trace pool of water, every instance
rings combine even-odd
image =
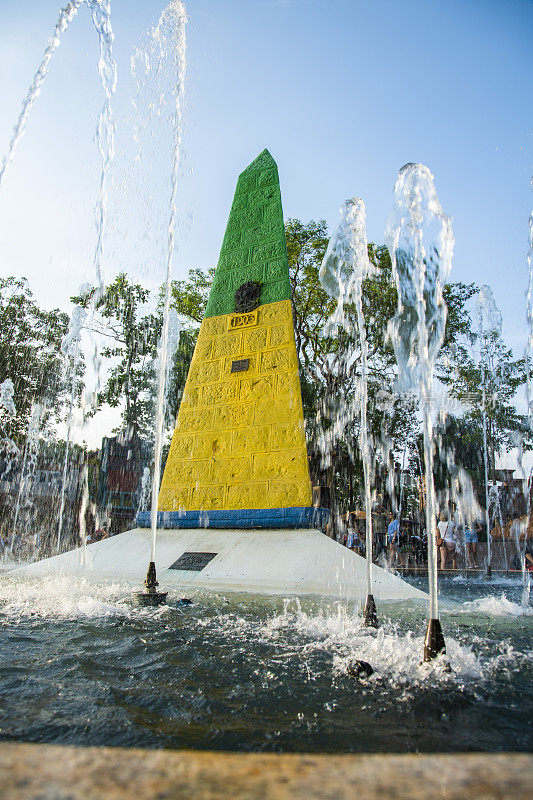
[[[442,620],[451,672],[439,661],[430,666],[420,664],[426,609],[414,604],[381,605],[379,631],[363,630],[356,605],[313,600],[281,599],[200,593],[192,596],[193,606],[180,607],[178,594],[160,609],[137,609],[131,601],[131,586],[125,583],[103,584],[78,577],[32,579],[0,574],[0,739],[64,744],[269,751],[362,752],[528,751],[533,744],[530,721],[533,704],[533,609],[522,606],[519,580],[447,579],[441,580]],[[355,658],[371,662],[375,674],[361,682],[346,675],[346,665]],[[424,589],[423,579],[410,579]]]

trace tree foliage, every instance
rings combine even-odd
[[[161,313],[144,312],[151,292],[139,284],[132,283],[125,274],[121,272],[96,301],[96,313],[89,321],[92,331],[102,337],[105,343],[101,352],[102,357],[110,360],[104,388],[99,392],[98,401],[117,408],[123,402],[122,424],[134,435],[149,436],[153,427],[153,404],[155,377],[155,367],[162,324]],[[88,308],[94,295],[94,291],[80,297],[74,297],[71,301]]]
[[[471,333],[471,340],[473,347],[469,350],[463,347],[442,372],[441,379],[447,386],[451,395],[459,400],[465,407],[464,418],[469,425],[476,429],[476,435],[483,449],[483,411],[485,411],[489,466],[494,478],[497,456],[512,449],[520,442],[524,449],[531,449],[533,445],[531,433],[526,416],[519,413],[515,404],[516,393],[526,382],[526,364],[524,358],[515,359],[511,349],[506,346],[499,332],[493,332],[481,346],[483,351],[476,353],[476,345],[480,344],[480,333]]]
[[[6,277],[0,279],[0,383],[9,378],[13,381],[16,416],[8,417],[4,412],[3,431],[20,447],[25,437],[32,404],[46,402],[47,414],[59,417],[64,399],[63,388],[61,380],[62,368],[61,342],[68,329],[68,316],[57,309],[44,310],[36,302],[25,278]]]
[[[180,316],[186,319],[195,325],[199,326],[202,321],[206,305],[208,300],[210,288],[213,281],[215,270],[211,268],[205,271],[198,268],[189,270],[188,280],[172,281],[172,306]]]

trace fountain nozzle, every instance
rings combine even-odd
[[[363,614],[363,626],[366,627],[379,628],[378,622],[376,605],[374,598],[372,594],[368,594],[366,598]]]
[[[133,593],[137,603],[144,606],[157,606],[163,604],[166,600],[167,592],[161,592],[157,591],[158,583],[157,579],[155,562],[151,561],[148,568],[146,578],[144,582],[145,590]]]
[[[155,563],[152,560],[149,565],[146,578],[144,582],[145,587],[149,591],[155,591],[159,584],[157,580]]]
[[[439,619],[429,619],[424,644],[424,654],[423,661],[427,662],[432,660],[441,654],[446,654],[446,648],[441,626]]]

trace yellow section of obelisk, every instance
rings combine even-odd
[[[203,319],[190,367],[159,495],[159,511],[254,509],[304,507],[312,504],[299,376],[290,299],[261,306],[249,314],[230,314]],[[245,371],[231,371],[233,361],[248,359]]]

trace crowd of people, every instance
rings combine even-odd
[[[447,569],[450,562],[453,569],[458,569],[458,556],[460,552],[464,554],[465,566],[470,569],[478,568],[477,557],[478,532],[482,529],[479,523],[472,525],[456,525],[452,519],[447,519],[445,515],[441,514],[437,523],[435,537],[438,554],[438,565],[440,569]],[[391,520],[388,526],[387,537],[390,567],[407,566],[404,562],[405,548],[402,548],[402,536],[399,518],[391,516]],[[423,537],[426,556],[427,561],[427,537],[424,532]]]
[[[449,568],[458,569],[459,557],[463,558],[464,566],[469,569],[474,569],[478,568],[477,548],[481,526],[478,522],[472,525],[458,524],[441,513],[436,526],[435,541],[438,553],[438,568],[443,570]],[[399,518],[391,516],[391,520],[388,526],[387,536],[389,560],[389,567],[408,566],[404,561],[405,547],[402,548],[402,535]],[[427,537],[424,530],[423,536],[426,559],[427,562]]]
[[[387,563],[390,569],[426,566],[428,557],[428,542],[425,528],[417,522],[408,518],[404,519],[388,511],[386,514],[373,514],[373,560],[382,564]],[[457,523],[449,516],[442,513],[437,521],[435,532],[435,541],[438,557],[438,568],[442,570],[463,568],[470,569],[477,569],[485,566],[480,557],[479,542],[485,540],[480,522],[476,522],[470,525]],[[366,557],[366,522],[363,516],[354,512],[349,512],[341,528],[340,540],[342,544],[359,555]],[[525,545],[526,568],[533,570],[533,543],[528,540]],[[520,564],[515,564],[514,568],[520,569]]]
[[[481,530],[481,526],[478,522],[471,526],[462,526],[456,525],[452,519],[448,519],[442,513],[437,524],[436,535],[436,543],[440,556],[440,569],[446,569],[450,559],[451,560],[452,568],[457,570],[458,562],[458,555],[460,548],[464,548],[465,557],[467,562],[466,565],[469,568],[477,568],[476,555],[477,546],[479,538],[477,532]]]
[[[400,527],[400,520],[387,512],[372,513],[373,527],[373,559],[380,562],[384,560],[394,558],[394,565],[398,562],[398,566],[403,563],[422,564],[427,560],[427,541],[424,530],[420,530],[420,526],[416,521],[409,518],[403,519]],[[366,520],[364,516],[352,511],[341,521],[338,539],[343,545],[362,556],[366,557]]]

